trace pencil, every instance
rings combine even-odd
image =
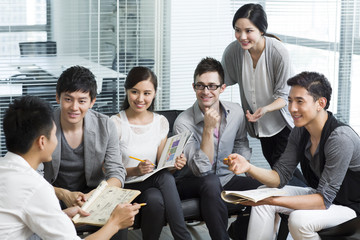
[[[128,157],[138,161],[145,162],[145,160],[144,160],[130,156]],[[155,166],[154,162],[153,164],[152,162],[151,164]]]
[[[224,158],[225,161],[226,159],[226,161],[230,159],[226,158]]]
[[[142,203],[138,204],[142,207],[142,206],[146,206],[148,204],[146,203]]]

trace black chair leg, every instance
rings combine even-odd
[[[277,240],[286,240],[289,232],[288,225],[288,215],[283,214],[279,214],[281,218],[281,219],[280,225],[278,233]]]

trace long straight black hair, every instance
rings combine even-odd
[[[235,28],[235,24],[238,19],[241,18],[245,18],[250,20],[263,34],[263,35],[275,38],[280,41],[282,41],[278,37],[272,34],[269,34],[266,32],[268,27],[267,16],[267,15],[263,8],[260,4],[249,3],[244,5],[237,10],[237,11],[234,15],[232,23],[233,28]]]

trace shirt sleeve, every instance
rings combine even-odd
[[[122,123],[121,118],[119,114],[117,114],[112,116],[111,115],[110,120],[113,121],[114,125],[115,125],[118,138],[119,146],[120,156],[122,160],[122,153],[123,155],[122,151],[123,147],[121,142],[122,132]],[[124,166],[125,168],[125,165]]]
[[[121,133],[121,120],[119,116],[118,115],[114,115],[109,118],[114,122],[117,132],[117,134],[120,141]]]
[[[203,176],[208,175],[212,168],[212,166],[207,156],[200,148],[200,141],[201,141],[194,132],[186,145],[184,149],[184,153],[187,159],[187,165],[188,167],[195,176]],[[187,131],[193,132],[192,130],[188,128],[185,124],[181,123],[180,124],[178,120],[176,120],[174,126],[174,133],[177,134],[184,131],[189,130]]]
[[[293,173],[299,162],[298,163],[297,156],[297,146],[299,145],[300,137],[300,133],[298,128],[294,128],[291,132],[289,136],[288,141],[286,148],[281,156],[278,161],[274,164],[273,168],[278,174],[280,178],[280,183],[279,187],[281,188],[285,186],[290,180],[292,177]]]
[[[235,43],[236,44],[240,44],[235,41],[231,43],[230,43],[224,51],[221,63],[224,69],[224,75],[225,73],[224,80],[225,84],[229,86],[233,85],[239,82],[239,78],[241,78],[241,64],[242,60],[240,54],[240,52],[237,52]]]
[[[355,147],[355,144],[358,144],[358,141],[355,142],[355,135],[349,127],[343,126],[335,129],[331,134],[325,144],[324,149],[326,161],[323,172],[322,172],[317,190],[323,197],[326,208],[329,208],[336,196],[339,190],[344,179],[352,159]]]
[[[273,71],[274,85],[273,95],[274,99],[283,98],[287,103],[288,99],[288,96],[290,88],[287,84],[287,80],[292,76],[292,67],[289,54],[287,50],[284,45],[280,42],[275,42],[275,44],[271,50],[272,54],[272,61],[270,61],[273,67]],[[279,41],[274,39],[273,41]]]
[[[169,132],[169,123],[167,119],[167,118],[162,115],[160,115],[160,138],[161,140],[165,138],[165,136],[166,138]]]
[[[74,240],[81,239],[77,236],[75,228],[69,217],[61,210],[58,200],[55,195],[53,188],[49,185],[41,184],[34,192],[33,196],[29,198],[29,200],[23,204],[24,208],[24,217],[23,221],[33,232],[43,239],[63,240],[64,239]]]
[[[107,129],[109,136],[106,151],[104,162],[105,175],[106,179],[113,178],[117,178],[121,183],[123,187],[126,175],[126,170],[122,162],[122,157],[121,152],[119,146],[119,139],[118,132],[117,128],[112,120],[109,119],[107,122]]]

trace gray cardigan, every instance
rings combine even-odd
[[[121,156],[116,128],[113,122],[107,116],[89,109],[84,118],[84,150],[85,172],[86,181],[88,186],[93,188],[97,187],[101,180],[108,179],[114,177],[120,180],[123,186],[126,175],[126,171],[122,163]],[[46,180],[52,184],[56,179],[59,172],[61,157],[61,137],[60,114],[60,109],[56,109],[54,113],[54,119],[57,127],[56,136],[58,140],[58,144],[52,155],[52,161],[44,164],[44,176]]]
[[[287,96],[288,98],[289,88],[286,82],[293,74],[289,55],[287,50],[281,42],[274,38],[269,37],[265,37],[266,42],[265,47],[265,60],[268,73],[273,82],[274,89],[274,99],[281,98],[288,102]],[[244,112],[247,110],[254,112],[246,100],[242,79],[242,64],[244,53],[244,51],[237,40],[229,44],[223,53],[222,62],[225,73],[225,83],[229,86],[239,83],[241,102]],[[293,128],[293,122],[287,107],[286,106],[279,110],[289,128]],[[250,136],[257,137],[252,123],[246,121],[247,123],[246,127]]]

